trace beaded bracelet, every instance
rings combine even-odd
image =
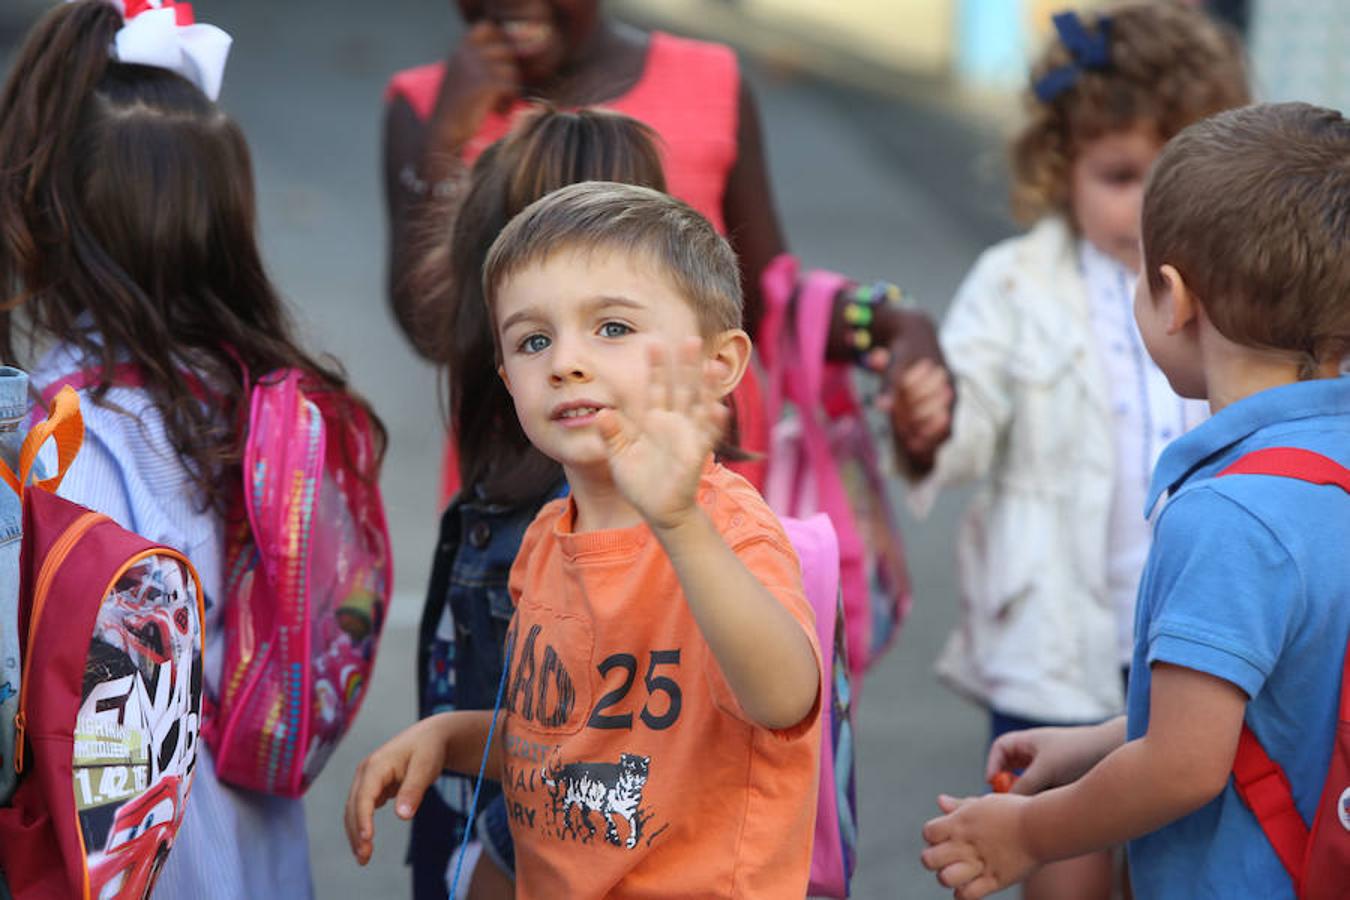
[[[884,306],[899,308],[912,305],[908,297],[893,283],[878,281],[870,284],[859,284],[848,291],[842,313],[848,332],[847,339],[854,352],[858,364],[864,364],[868,354],[875,346],[874,330],[878,308]]]

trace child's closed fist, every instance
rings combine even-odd
[[[889,398],[889,411],[894,435],[900,450],[913,461],[931,464],[931,459],[951,432],[955,392],[947,369],[932,359],[921,359],[904,370],[893,385]]]

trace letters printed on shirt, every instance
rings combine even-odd
[[[643,793],[661,765],[650,737],[677,725],[684,705],[680,647],[607,653],[596,665],[596,674],[571,670],[591,662],[594,643],[589,625],[576,617],[541,611],[544,621],[519,614],[507,638],[513,649],[502,705],[509,718],[505,729],[503,784],[513,830],[533,832],[542,838],[625,851],[651,846],[667,828]],[[583,748],[598,743],[609,750],[590,755]],[[598,698],[592,703],[592,682],[598,685]]]

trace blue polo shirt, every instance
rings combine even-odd
[[[1263,391],[1228,407],[1164,450],[1156,468],[1149,497],[1150,509],[1165,491],[1171,496],[1157,519],[1153,546],[1141,580],[1127,708],[1129,740],[1145,734],[1149,717],[1150,663],[1163,662],[1206,673],[1238,685],[1249,697],[1245,721],[1290,778],[1299,812],[1311,823],[1330,760],[1344,654],[1350,630],[1350,496],[1337,488],[1271,476],[1214,476],[1227,465],[1254,449],[1282,446],[1306,448],[1350,466],[1350,377],[1286,385]],[[1230,783],[1221,795],[1198,811],[1130,844],[1129,856],[1135,896],[1153,898],[1294,898],[1292,883],[1255,820]]]

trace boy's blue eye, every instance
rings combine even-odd
[[[624,323],[618,322],[605,322],[600,329],[600,333],[602,337],[611,338],[615,338],[624,336],[633,333],[634,329]]]
[[[532,334],[525,337],[518,345],[518,351],[530,354],[538,353],[545,349],[549,346],[549,339],[541,334]]]

